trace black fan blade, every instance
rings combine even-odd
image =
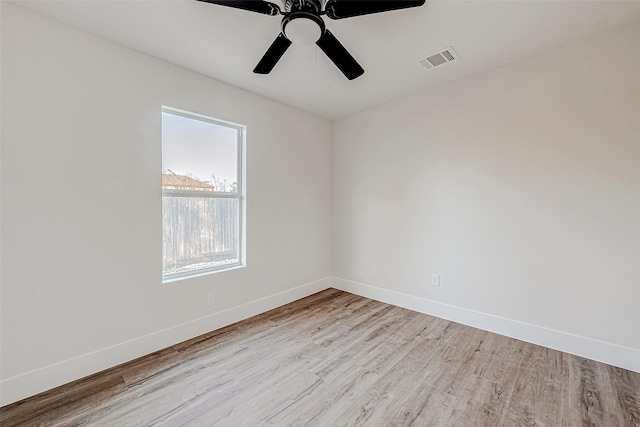
[[[293,43],[285,37],[281,32],[268,49],[253,71],[254,73],[265,74],[269,74],[276,64],[290,46]]]
[[[326,15],[332,19],[340,19],[362,15],[377,13],[395,10],[422,6],[426,0],[328,0],[325,7]]]
[[[236,8],[273,16],[280,14],[281,12],[280,8],[275,4],[267,1],[259,0],[197,0],[203,2]]]
[[[323,51],[343,73],[350,81],[360,76],[364,73],[363,69],[328,29],[324,33],[316,43]]]

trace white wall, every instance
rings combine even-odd
[[[2,340],[1,367],[2,405],[25,397],[309,294],[330,285],[330,122],[75,30],[2,2]],[[167,105],[247,125],[247,268],[163,285],[161,277],[161,105]],[[207,308],[204,295],[214,290],[216,305]]]
[[[333,273],[337,287],[418,309],[640,371],[640,107],[640,24],[636,24],[439,88],[407,97],[335,122],[333,132]],[[441,288],[430,287],[430,273],[441,274]],[[431,72],[445,72],[453,63]]]

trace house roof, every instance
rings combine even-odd
[[[172,173],[167,174],[163,173],[162,176],[162,189],[167,189],[199,190],[200,191],[205,190],[209,190],[213,191],[215,188],[214,186],[209,184],[187,176],[179,175]]]

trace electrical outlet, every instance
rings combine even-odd
[[[432,274],[431,277],[431,285],[436,287],[440,287],[440,275],[438,274]]]
[[[208,293],[206,297],[207,306],[213,306],[215,302],[215,300],[214,293]]]

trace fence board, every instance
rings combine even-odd
[[[238,260],[239,246],[239,200],[231,198],[163,197],[163,273],[178,271],[190,265],[202,263],[221,263]]]

